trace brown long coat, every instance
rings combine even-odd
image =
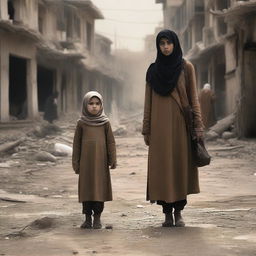
[[[116,153],[115,142],[110,123],[109,122],[101,126],[90,126],[84,123],[80,120],[77,124],[74,137],[73,146],[72,165],[74,170],[79,176],[78,190],[79,198],[79,202],[88,201],[99,201],[103,202],[112,200],[112,190],[109,166],[116,162]]]
[[[200,93],[199,94],[199,100],[201,108],[202,116],[203,123],[206,129],[207,129],[217,123],[216,119],[214,107],[215,98],[216,98],[214,93],[212,90],[208,89],[202,89]]]
[[[149,143],[148,166],[147,193],[147,199],[152,201],[161,200],[168,202],[173,202],[185,199],[188,194],[195,193],[199,193],[199,184],[197,167],[193,163],[191,153],[191,147],[183,113],[183,107],[188,106],[187,92],[188,92],[195,116],[195,127],[198,131],[203,129],[201,120],[200,107],[198,100],[194,67],[188,60],[186,63],[188,89],[186,89],[184,72],[182,70],[176,89],[168,96],[159,96],[147,83],[146,87],[143,125],[142,134],[150,137]]]

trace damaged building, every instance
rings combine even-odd
[[[94,25],[96,19],[103,19],[103,15],[97,7],[87,0],[0,0],[0,123],[18,120],[36,120],[44,110],[46,99],[55,91],[59,91],[58,106],[58,112],[65,113],[80,110],[83,96],[88,90],[98,90],[107,101],[106,111],[111,112],[110,102],[115,98],[122,98],[122,81],[111,67],[114,60],[110,52],[111,41],[99,35],[95,36]],[[104,57],[96,57],[103,53]],[[105,63],[99,61],[104,59]]]
[[[244,137],[256,137],[256,107],[254,98],[256,94],[256,76],[253,70],[256,64],[256,0],[241,1],[233,0],[156,0],[156,3],[163,3],[164,26],[177,32],[181,41],[185,57],[195,65],[199,90],[206,83],[210,83],[216,94],[216,112],[218,119],[222,118],[232,113],[236,113],[236,130],[239,136]]]

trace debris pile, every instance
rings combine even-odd
[[[234,138],[237,136],[235,131],[234,124],[235,118],[235,114],[233,113],[223,119],[219,120],[214,126],[212,126],[206,134],[206,140],[211,141],[211,140],[215,140],[219,138],[228,139]]]

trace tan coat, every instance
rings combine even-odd
[[[74,170],[79,176],[78,192],[79,196],[79,202],[88,201],[99,201],[103,202],[112,200],[112,190],[109,166],[116,162],[116,153],[115,142],[110,123],[109,122],[101,126],[90,126],[81,121],[78,121],[74,137],[73,146],[72,165]]]
[[[201,108],[202,116],[203,123],[206,129],[207,129],[215,124],[216,124],[216,120],[214,107],[215,95],[213,91],[208,89],[202,89],[200,93],[199,94],[199,100]]]
[[[161,96],[153,91],[149,85],[146,85],[144,112],[143,127],[142,134],[150,136],[149,143],[148,168],[147,191],[147,199],[152,201],[161,200],[168,202],[174,202],[185,199],[188,194],[195,193],[199,193],[199,184],[197,167],[193,163],[191,153],[191,148],[190,141],[183,114],[183,107],[188,106],[188,100],[186,92],[184,72],[182,71],[178,81],[178,85],[169,96]],[[186,65],[189,96],[192,103],[192,107],[195,113],[195,129],[202,130],[202,124],[199,104],[197,95],[195,73],[193,65],[188,61]]]

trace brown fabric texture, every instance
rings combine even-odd
[[[201,108],[202,116],[203,123],[206,129],[207,129],[215,124],[216,124],[215,110],[214,109],[215,95],[213,91],[209,89],[202,89],[200,93],[199,94],[199,100]]]
[[[112,131],[111,126],[109,122],[101,126],[90,126],[81,121],[78,121],[74,137],[72,161],[73,170],[79,175],[78,190],[79,198],[79,202],[88,201],[99,201],[103,202],[112,200],[112,190],[109,166],[116,162],[116,153],[115,140]]]
[[[187,96],[184,73],[182,71],[179,78],[177,86],[173,92],[168,96],[161,96],[155,93],[148,84],[146,87],[143,125],[142,134],[149,136],[148,170],[147,191],[147,200],[155,201],[160,200],[170,203],[186,199],[187,194],[199,193],[198,169],[192,161],[190,138],[187,130],[183,113],[183,107],[188,106],[188,97],[190,97],[191,104],[195,115],[195,127],[199,130],[203,130],[201,118],[200,107],[197,95],[195,75],[193,65],[187,61],[186,65],[188,77],[189,95]]]

